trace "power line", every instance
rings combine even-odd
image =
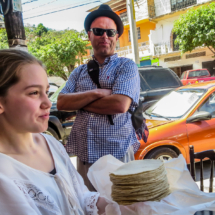
[[[68,4],[59,8],[60,7],[57,7],[46,9],[42,11],[39,12],[50,12],[50,11],[63,9],[71,6],[76,6],[77,4],[78,3],[74,4],[75,3],[71,4]],[[40,7],[46,6],[46,4],[52,3],[56,1],[57,1],[59,0],[54,0],[52,1],[47,3],[31,9],[26,11],[22,11],[25,12],[27,12],[31,10],[36,9]],[[86,3],[90,1],[88,0],[87,1],[79,2],[79,4],[82,3]],[[34,16],[36,14],[37,16],[38,12],[37,12],[30,15]]]
[[[35,9],[45,6],[54,2],[58,1],[59,0],[54,0],[50,2],[45,3],[47,4],[40,5],[36,7],[32,8],[28,10],[22,12],[27,12],[32,10]]]
[[[96,1],[87,3],[75,6],[63,9],[55,11],[54,11],[47,13],[34,16],[30,17],[24,18],[24,20],[33,18],[42,16],[54,13],[63,11],[75,8],[90,4],[98,2],[100,2],[100,0],[98,0]]]
[[[29,0],[29,1],[22,3],[22,5],[34,2],[35,1],[39,1],[37,0]]]

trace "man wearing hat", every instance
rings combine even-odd
[[[88,168],[101,157],[110,154],[124,162],[134,160],[134,153],[139,147],[139,143],[136,137],[134,128],[132,127],[131,114],[127,112],[129,109],[133,110],[138,104],[140,87],[140,83],[138,71],[136,64],[131,60],[126,58],[119,58],[114,52],[118,38],[123,34],[123,24],[118,15],[114,13],[108,5],[103,4],[96,10],[87,15],[84,26],[92,45],[94,53],[93,58],[99,66],[99,82],[101,89],[94,83],[88,73],[87,64],[82,65],[76,68],[71,74],[66,84],[58,98],[57,106],[59,110],[78,110],[77,114],[68,142],[66,146],[67,152],[77,155],[77,170],[82,176],[88,189],[93,191],[94,189],[87,177]]]

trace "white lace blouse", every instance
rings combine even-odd
[[[51,151],[54,161],[56,170],[56,174],[54,175],[37,170],[30,167],[4,154],[0,153],[0,214],[3,215],[97,215],[97,210],[96,203],[100,194],[94,192],[90,192],[84,184],[83,180],[72,164],[63,146],[54,138],[48,135],[43,134]]]

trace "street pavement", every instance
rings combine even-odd
[[[203,165],[204,167],[203,166],[204,172],[204,192],[208,192],[209,190],[209,186],[210,170],[210,161],[205,161]],[[200,163],[196,163],[196,182],[198,186],[199,188],[200,186]],[[70,156],[70,159],[75,168],[77,169],[77,160],[76,156],[72,156],[71,158]],[[214,188],[213,192],[215,192],[215,177],[214,180]],[[215,170],[214,172],[214,178],[215,176]],[[189,166],[188,164],[188,168],[189,170]]]

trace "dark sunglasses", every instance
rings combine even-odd
[[[113,37],[119,32],[117,30],[113,29],[108,29],[96,28],[92,28],[88,31],[92,31],[94,34],[94,35],[98,36],[102,36],[104,33],[105,31],[108,37]]]

